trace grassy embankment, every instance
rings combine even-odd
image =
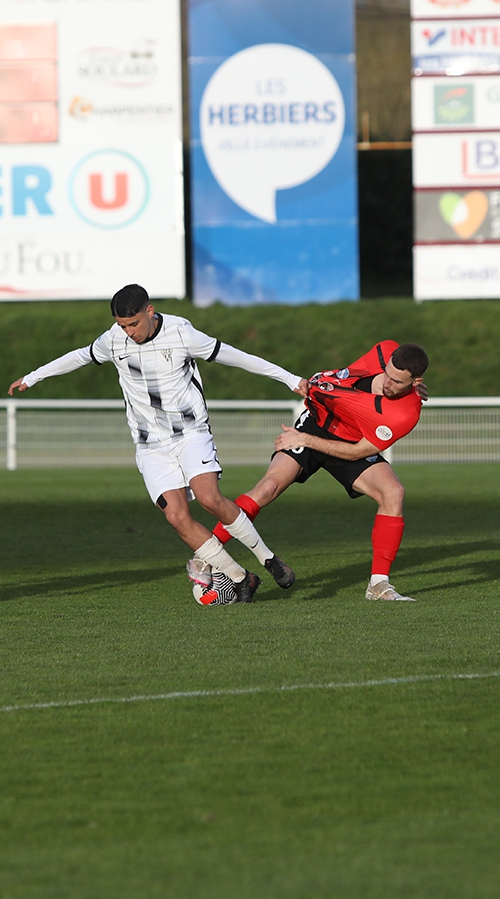
[[[500,388],[500,301],[454,301],[417,304],[408,299],[385,298],[374,301],[344,302],[329,305],[273,306],[230,308],[217,304],[207,309],[196,309],[187,301],[164,300],[155,304],[158,311],[186,316],[199,328],[248,352],[264,356],[305,377],[326,367],[347,365],[378,340],[385,338],[421,343],[432,358],[427,380],[432,395],[497,395]],[[4,396],[12,381],[45,362],[74,348],[88,344],[112,323],[107,302],[26,303],[3,306],[3,352],[0,361],[0,381]],[[63,378],[51,379],[31,390],[30,398],[111,398],[121,396],[113,366],[90,366]],[[284,395],[282,385],[232,368],[200,363],[206,394],[210,398],[278,398]]]

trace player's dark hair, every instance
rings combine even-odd
[[[412,343],[401,344],[392,354],[392,363],[398,370],[405,371],[409,371],[413,378],[421,377],[427,369],[429,362],[428,357],[424,349],[417,345]]]
[[[119,290],[113,297],[110,304],[111,312],[114,317],[129,318],[146,309],[150,302],[149,296],[146,290],[138,284],[130,284]]]

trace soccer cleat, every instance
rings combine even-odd
[[[186,566],[189,580],[190,580],[194,583],[206,588],[210,587],[212,580],[212,568],[210,564],[196,557],[194,557],[188,561]]]
[[[275,555],[271,558],[264,561],[264,566],[268,572],[270,572],[277,584],[284,589],[287,589],[292,586],[295,581],[295,573],[289,566],[284,563],[282,559]]]
[[[212,581],[210,586],[204,587],[198,583],[193,584],[193,595],[195,599],[200,605],[211,606],[233,604],[236,602],[236,594],[233,582],[224,574],[215,568],[212,572]]]
[[[400,595],[389,582],[384,580],[372,586],[369,583],[366,591],[365,598],[368,600],[403,601],[410,602],[415,602],[416,600],[407,596]]]
[[[251,603],[253,600],[253,595],[261,584],[261,580],[257,575],[246,570],[244,579],[238,583],[234,583],[234,588],[236,595],[235,602]]]

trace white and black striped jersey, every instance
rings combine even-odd
[[[208,430],[208,414],[201,380],[195,358],[211,360],[217,348],[217,341],[194,328],[187,320],[174,316],[158,316],[159,324],[153,337],[138,345],[119,326],[115,324],[92,344],[90,350],[92,358],[97,363],[112,361],[118,370],[119,381],[125,399],[127,420],[135,443],[160,443],[187,432]]]
[[[292,390],[298,386],[300,378],[256,356],[247,354],[199,331],[187,320],[177,316],[157,314],[158,326],[153,336],[140,344],[135,343],[116,323],[89,346],[71,352],[26,375],[23,380],[29,387],[48,376],[67,373],[93,361],[99,365],[110,360],[116,366],[125,402],[127,419],[135,444],[161,445],[191,431],[206,431],[210,429],[202,382],[195,359],[219,362],[271,377],[284,383]]]

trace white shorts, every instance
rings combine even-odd
[[[211,432],[191,432],[162,447],[136,446],[136,464],[143,478],[151,499],[155,504],[160,496],[167,491],[187,488],[188,499],[194,498],[189,486],[193,477],[209,472],[222,472]]]

